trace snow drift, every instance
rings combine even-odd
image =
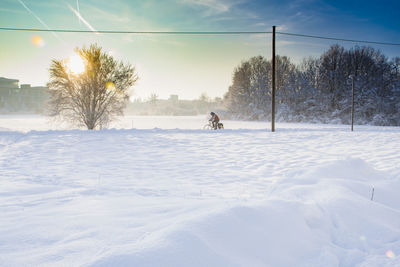
[[[265,130],[247,129],[212,131],[173,129],[81,131],[80,130],[15,132],[0,131],[0,266],[266,266],[400,266],[400,168],[398,128],[363,127],[351,134],[341,127],[278,124],[277,132],[271,133]]]
[[[139,253],[129,253],[106,256],[95,263],[96,266],[109,266],[115,264],[122,266],[157,266],[161,263],[165,266],[379,266],[389,266],[400,265],[399,258],[389,257],[385,254],[400,247],[400,206],[398,201],[399,183],[395,179],[385,178],[388,174],[377,172],[360,159],[347,159],[333,162],[324,166],[316,168],[301,177],[286,177],[272,186],[266,200],[244,205],[232,207],[187,224],[165,237],[162,243],[143,250]],[[371,202],[372,185],[376,191],[375,200]]]

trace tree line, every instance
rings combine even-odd
[[[147,100],[143,100],[137,97],[133,102],[129,102],[127,105],[124,113],[132,115],[154,115],[158,116],[162,115],[173,116],[191,116],[209,114],[213,110],[218,110],[222,105],[222,99],[217,97],[213,100],[204,93],[202,93],[198,99],[190,100],[184,100],[178,99],[178,96],[167,99],[158,99],[158,95],[152,94]]]
[[[350,80],[354,79],[355,93],[355,124],[392,125],[400,126],[400,57],[389,59],[379,50],[365,46],[358,46],[348,49],[336,44],[332,46],[318,58],[304,58],[301,63],[295,64],[286,56],[276,56],[277,85],[276,89],[276,117],[278,121],[297,122],[349,123],[351,118],[352,84]],[[271,92],[272,62],[261,56],[257,56],[243,62],[234,69],[232,83],[224,97],[228,113],[234,118],[240,119],[267,120],[271,118]]]

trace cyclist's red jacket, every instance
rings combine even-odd
[[[214,114],[213,119],[213,121],[217,121],[218,123],[219,119],[219,118],[217,114]]]

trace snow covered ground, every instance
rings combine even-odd
[[[165,129],[203,129],[203,127],[207,122],[207,115],[202,116],[128,116],[122,117],[111,124],[108,128],[121,129],[152,129],[156,128]],[[60,130],[73,129],[75,128],[64,123],[56,122],[49,120],[48,117],[35,115],[28,116],[26,115],[0,115],[0,131],[21,131],[25,132],[33,130],[39,131],[50,130]],[[270,126],[264,122],[259,122],[227,121],[223,120],[224,124],[231,129],[264,129]]]
[[[49,125],[43,117],[0,116],[0,266],[279,266],[400,266],[400,128],[388,127],[357,126],[352,134],[348,126],[334,125],[277,124],[277,132],[271,133],[267,123],[224,121],[226,129],[222,131],[199,130],[206,121],[205,117],[127,117],[112,126],[118,129],[97,131],[67,130],[61,126]]]

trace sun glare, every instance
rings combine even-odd
[[[386,256],[392,259],[396,258],[395,257],[395,255],[393,251],[389,250],[386,252]]]
[[[33,35],[31,38],[31,40],[32,44],[36,46],[37,47],[41,48],[45,46],[45,42],[43,38],[41,36],[37,35]]]
[[[85,70],[85,66],[83,61],[80,56],[76,55],[72,55],[69,59],[68,66],[71,72],[75,74],[79,74],[83,72]]]

